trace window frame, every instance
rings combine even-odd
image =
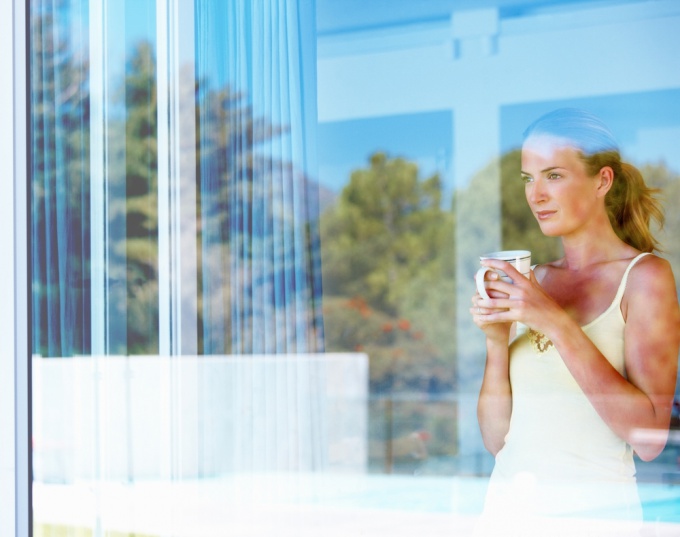
[[[0,435],[3,440],[0,450],[0,535],[32,536],[31,505],[31,402],[30,386],[31,364],[29,353],[30,329],[30,289],[28,283],[29,252],[28,217],[29,188],[28,99],[28,39],[27,16],[30,0],[12,0],[10,16],[0,20],[0,69],[7,74],[0,83],[0,115],[11,119],[9,125],[0,131],[0,175],[10,183],[5,189],[6,195],[0,197],[0,255],[4,261],[0,266],[0,296],[12,298],[0,302]]]

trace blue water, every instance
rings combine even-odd
[[[464,515],[476,515],[480,513],[484,502],[487,480],[479,477],[425,477],[372,475],[368,478],[362,478],[346,476],[333,478],[329,486],[315,492],[303,500],[311,503],[344,507],[419,512],[452,513]],[[680,523],[680,486],[656,483],[641,483],[638,488],[643,507],[644,520],[650,522]]]
[[[652,521],[676,523],[680,524],[680,486],[676,485],[660,484],[639,484],[639,492],[643,508],[643,516],[646,521]]]

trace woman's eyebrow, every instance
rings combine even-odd
[[[565,169],[560,166],[553,166],[540,170],[540,173],[546,173],[554,170],[561,169]],[[522,170],[519,172],[524,175],[531,176],[531,174]]]

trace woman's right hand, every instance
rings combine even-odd
[[[508,345],[509,341],[512,322],[508,322],[488,321],[488,314],[506,310],[495,308],[485,308],[480,306],[480,303],[483,299],[477,291],[471,299],[472,303],[470,310],[474,322],[485,334],[488,340],[495,343]],[[507,298],[508,295],[498,291],[488,290],[490,298]],[[490,281],[499,279],[498,273],[492,271],[488,271],[485,279]]]

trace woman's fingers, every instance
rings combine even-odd
[[[496,281],[490,281],[487,285],[486,290],[490,297],[494,299],[503,298],[509,298],[513,296],[513,293],[516,293],[517,287],[512,283],[506,282],[502,280],[498,280]]]
[[[482,317],[498,312],[507,311],[508,307],[500,307],[497,303],[499,299],[507,299],[507,294],[503,293],[498,293],[500,296],[496,298],[485,299],[478,295],[475,295],[472,300],[472,306],[469,311],[474,315]]]
[[[496,271],[490,271],[486,274],[493,274],[493,279],[489,278],[488,280],[487,286],[494,282],[499,282],[503,281],[507,282],[508,279],[514,283],[518,282],[529,281],[529,279],[516,269],[515,266],[505,261],[493,259],[489,259],[482,262],[483,265],[503,272],[507,276],[502,279]]]
[[[516,269],[514,265],[506,261],[495,259],[484,259],[481,263],[482,265],[503,271],[506,274],[512,279],[514,280],[516,276],[521,276],[521,273]]]

